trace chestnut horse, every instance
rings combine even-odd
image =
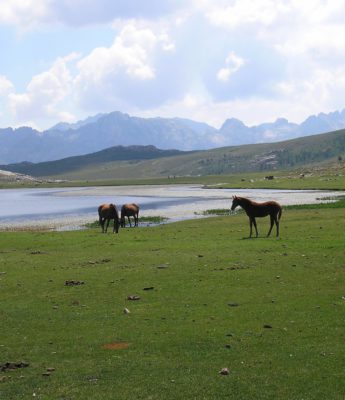
[[[124,204],[121,209],[121,227],[125,227],[126,223],[125,220],[125,216],[126,218],[127,216],[130,227],[131,227],[131,223],[130,216],[134,217],[134,220],[135,226],[138,226],[139,211],[139,207],[137,204],[133,203],[128,203],[130,204]]]
[[[254,225],[256,233],[256,237],[258,237],[258,232],[255,217],[261,217],[270,216],[270,228],[268,232],[267,237],[269,236],[275,222],[277,234],[276,235],[278,238],[279,234],[279,221],[281,217],[282,212],[282,208],[280,204],[274,201],[270,201],[259,203],[253,201],[247,198],[235,196],[233,196],[233,200],[231,208],[232,212],[237,206],[241,206],[249,217],[250,227],[250,238],[252,235],[252,225]]]
[[[102,228],[102,233],[106,233],[110,222],[110,220],[114,220],[113,234],[116,231],[117,234],[119,230],[119,217],[117,207],[113,204],[103,204],[98,207],[99,221],[100,224]],[[105,227],[105,224],[106,220],[107,222]]]

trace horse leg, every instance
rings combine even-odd
[[[250,239],[252,236],[252,218],[249,218],[250,230],[250,237],[249,235]]]
[[[114,222],[114,233],[116,230],[116,233],[118,233],[120,225],[119,220],[119,219],[115,217]]]
[[[256,237],[258,237],[258,233],[256,221],[254,216],[253,218],[253,222],[255,229],[256,233]]]
[[[127,216],[129,223],[129,224],[131,228],[131,223],[130,216]]]
[[[276,225],[276,231],[277,229],[276,237],[279,237],[279,221],[277,217],[276,217],[275,221]]]
[[[105,232],[107,232],[108,226],[109,228],[110,218],[108,218],[107,221],[106,225]]]
[[[102,233],[104,233],[104,227],[105,219],[104,219],[100,217],[99,222],[101,226],[102,230]]]
[[[275,220],[273,216],[270,216],[270,228],[267,234],[267,237],[269,237],[271,233]]]

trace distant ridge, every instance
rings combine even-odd
[[[25,161],[32,162],[39,162],[56,160],[68,157],[92,153],[114,146],[153,145],[160,149],[177,149],[183,151],[212,149],[217,147],[234,146],[245,144],[270,143],[337,130],[345,128],[345,110],[326,114],[322,113],[309,117],[300,124],[293,123],[283,118],[278,118],[275,122],[271,122],[249,127],[239,120],[234,118],[227,119],[219,130],[207,124],[181,118],[138,118],[118,111],[106,114],[99,114],[73,124],[60,122],[43,133],[28,127],[0,129],[0,164],[16,163]]]
[[[81,156],[76,156],[54,161],[38,163],[25,162],[3,166],[5,171],[6,170],[22,174],[23,173],[34,176],[53,176],[80,169],[87,167],[92,168],[92,166],[115,161],[131,161],[155,159],[191,153],[177,150],[165,150],[157,149],[155,146],[149,145],[147,146],[116,146],[97,152]]]
[[[33,164],[28,162],[24,163],[0,166],[0,169],[40,177],[46,177],[58,179],[96,180],[165,177],[169,176],[208,175],[216,175],[255,171],[271,171],[277,169],[284,169],[316,164],[321,162],[345,159],[345,130],[339,130],[334,132],[310,136],[274,143],[265,143],[217,148],[209,150],[185,152],[177,150],[162,150],[152,146],[118,146],[87,155],[67,158],[56,161]]]

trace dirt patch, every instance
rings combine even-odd
[[[124,342],[115,342],[107,344],[106,344],[102,346],[104,348],[102,349],[114,350],[127,349],[130,345],[130,343]]]
[[[29,363],[21,362],[16,363],[14,362],[7,362],[5,363],[0,365],[0,371],[4,372],[8,371],[12,371],[20,368],[24,368],[29,366]]]
[[[83,281],[71,280],[66,280],[65,282],[65,286],[73,286],[84,285],[84,282]]]

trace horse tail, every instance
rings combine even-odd
[[[99,222],[100,225],[102,221],[101,210],[102,212],[102,205],[98,207]]]
[[[282,207],[280,207],[278,211],[277,217],[279,221],[280,220],[282,215]]]
[[[119,216],[118,210],[116,206],[114,204],[114,231],[115,229],[116,233],[118,233],[120,225]]]

